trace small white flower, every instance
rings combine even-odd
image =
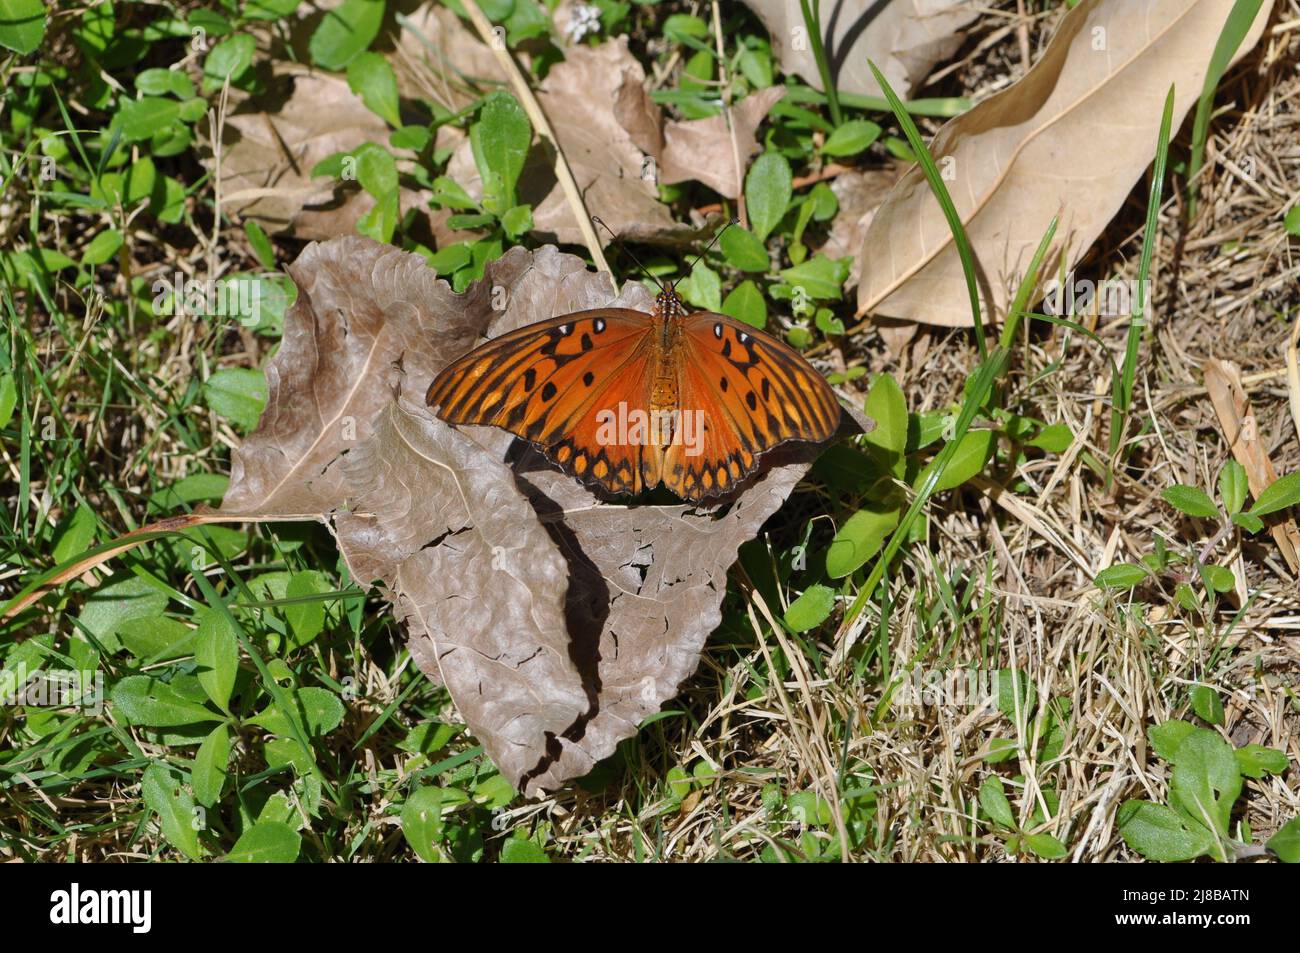
[[[572,43],[577,43],[589,34],[594,34],[600,32],[600,9],[596,6],[588,4],[577,4],[572,9],[569,21],[564,32]]]

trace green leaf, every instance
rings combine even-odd
[[[900,507],[897,503],[876,502],[872,501],[852,515],[837,532],[827,552],[826,561],[827,575],[832,578],[841,578],[848,575],[860,567],[877,554],[890,534],[897,526],[901,518]]]
[[[215,371],[204,384],[204,395],[206,403],[211,410],[245,430],[251,430],[255,428],[266,402],[266,384],[262,371],[244,368],[228,368]]]
[[[1134,587],[1144,581],[1150,575],[1145,568],[1133,564],[1121,563],[1111,566],[1097,574],[1094,581],[1097,587],[1111,589],[1126,589]]]
[[[765,240],[784,216],[793,195],[793,178],[788,160],[781,153],[769,152],[758,157],[751,166],[746,177],[745,188],[746,205],[752,230],[759,240]]]
[[[245,232],[251,246],[261,265],[268,270],[274,270],[276,265],[274,248],[269,237],[263,228],[257,222],[250,218],[245,221]]]
[[[1235,579],[1230,569],[1222,566],[1210,564],[1199,567],[1202,578],[1208,588],[1218,593],[1225,593],[1231,591],[1235,585]]]
[[[722,313],[760,329],[765,327],[767,320],[767,306],[765,298],[754,281],[747,279],[738,285],[726,296],[721,306]]]
[[[1184,485],[1174,485],[1163,490],[1161,494],[1163,500],[1181,512],[1190,516],[1207,519],[1219,519],[1220,513],[1208,494],[1196,487]]]
[[[532,135],[532,129],[526,114],[514,97],[503,91],[496,91],[487,96],[470,131],[472,153],[483,182],[483,207],[494,214],[502,214],[516,204],[516,184],[524,166]]]
[[[1260,494],[1249,511],[1252,516],[1261,517],[1300,503],[1300,470],[1277,479]]]
[[[433,136],[428,127],[417,125],[407,125],[397,128],[389,137],[389,144],[394,148],[420,152],[427,147]]]
[[[728,264],[742,271],[757,273],[765,273],[770,266],[769,256],[763,242],[752,232],[739,226],[733,226],[724,230],[718,244]]]
[[[188,75],[182,69],[152,68],[144,70],[136,76],[134,83],[136,90],[148,96],[173,95],[183,99],[195,96],[195,88]]]
[[[874,457],[896,477],[903,477],[906,467],[905,457],[908,429],[908,415],[905,398],[901,389],[893,377],[887,373],[880,373],[874,378],[864,405],[864,411],[876,424],[875,429],[864,436],[864,441]]]
[[[343,704],[334,693],[325,688],[313,687],[304,687],[291,694],[296,713],[301,720],[308,738],[316,738],[329,733],[340,725],[345,713]],[[247,723],[257,725],[275,734],[290,738],[292,731],[289,720],[274,704],[252,718],[247,719]]]
[[[1284,227],[1287,233],[1295,237],[1300,237],[1300,204],[1297,204],[1287,211],[1284,217]]]
[[[59,525],[52,552],[55,564],[59,564],[82,554],[88,549],[97,529],[97,521],[93,510],[85,504],[79,504],[70,516],[65,516]]]
[[[1218,693],[1208,686],[1201,684],[1195,684],[1189,690],[1189,698],[1194,712],[1206,722],[1215,725],[1222,725],[1224,721],[1224,710]]]
[[[835,591],[826,586],[818,584],[810,587],[791,603],[784,615],[784,622],[795,632],[803,632],[816,627],[828,618],[834,608],[836,596]]]
[[[1181,720],[1171,720],[1148,728],[1147,735],[1153,749],[1157,755],[1172,764],[1176,758],[1177,749],[1183,741],[1197,730],[1196,726]]]
[[[1266,847],[1285,863],[1300,863],[1300,818],[1294,818],[1284,826],[1266,843]]]
[[[17,404],[17,387],[15,375],[6,373],[0,375],[0,429],[6,427],[12,418],[13,412]],[[56,562],[61,561],[56,556]]]
[[[677,283],[677,290],[687,302],[703,310],[717,312],[721,307],[721,282],[718,274],[701,260],[696,262],[690,275]]]
[[[1220,474],[1218,483],[1220,496],[1229,515],[1235,515],[1241,510],[1246,498],[1248,489],[1248,481],[1244,467],[1235,460],[1230,459],[1223,468]]]
[[[158,815],[163,836],[174,847],[193,860],[201,859],[201,850],[194,822],[196,816],[194,799],[175,783],[170,773],[162,763],[154,762],[144,772],[141,783],[142,796],[147,806]]]
[[[286,823],[268,820],[257,822],[239,838],[225,859],[230,862],[239,863],[293,863],[298,857],[301,846],[301,835]]]
[[[371,52],[362,52],[347,64],[347,81],[350,89],[361,98],[366,107],[396,128],[402,126],[399,109],[399,96],[395,72],[384,56]]]
[[[517,241],[534,227],[531,205],[524,204],[512,207],[500,219],[502,227],[508,237],[513,241]]]
[[[980,473],[991,456],[995,446],[995,433],[990,430],[972,430],[964,435],[948,465],[935,484],[933,492],[938,493],[961,485]],[[932,471],[937,467],[939,456],[935,455],[913,482],[914,489],[923,486]]]
[[[1026,445],[1044,450],[1049,453],[1063,453],[1072,445],[1074,436],[1067,424],[1062,421],[1045,427],[1032,439],[1028,441]]]
[[[109,262],[123,245],[123,235],[118,229],[107,229],[98,233],[87,245],[83,253],[82,261],[83,265],[95,266]]]
[[[353,154],[356,162],[356,176],[359,183],[370,195],[379,198],[395,193],[399,186],[399,178],[394,157],[384,148],[374,143],[367,142],[358,147]]]
[[[996,775],[988,775],[979,788],[979,803],[984,811],[994,823],[1008,830],[1016,830],[1017,826],[1013,810],[1005,794],[1002,779]]]
[[[500,863],[550,863],[550,859],[540,847],[530,840],[511,838],[503,845],[500,857]]]
[[[228,773],[231,748],[228,724],[221,723],[204,740],[196,753],[191,773],[192,785],[197,803],[210,808],[218,801]]]
[[[228,77],[232,84],[236,83],[251,66],[256,50],[256,42],[251,34],[242,33],[230,37],[215,45],[204,60],[202,88],[205,93],[214,92],[222,88]]]
[[[309,40],[309,52],[314,63],[327,70],[342,70],[356,57],[368,48],[378,34],[385,11],[385,0],[345,0],[342,4],[326,12]]]
[[[1287,754],[1283,751],[1252,743],[1236,749],[1234,753],[1242,774],[1253,779],[1258,779],[1271,775],[1280,775],[1287,769],[1289,762]]]
[[[826,140],[821,150],[823,154],[836,157],[856,155],[866,149],[880,137],[882,130],[876,123],[865,120],[850,120],[839,126]]]
[[[244,6],[243,14],[246,19],[277,20],[287,18],[296,11],[302,0],[249,0]]]
[[[110,694],[117,712],[130,723],[147,727],[175,727],[223,720],[221,716],[212,710],[179,694],[173,687],[150,676],[138,675],[124,678],[114,686]]]
[[[1206,828],[1191,823],[1167,806],[1148,801],[1131,800],[1124,803],[1116,814],[1120,835],[1129,847],[1149,860],[1160,862],[1175,862],[1186,861],[1210,853],[1214,846],[1214,840]]]
[[[1068,856],[1068,849],[1054,836],[1044,833],[1025,835],[1024,841],[1033,853],[1041,858],[1050,860],[1063,858]]]
[[[395,188],[391,191],[377,197],[374,205],[355,225],[356,231],[360,234],[382,243],[389,243],[395,231],[400,211],[399,191]],[[458,227],[449,221],[449,227]]]
[[[223,711],[228,711],[229,700],[238,670],[239,641],[233,625],[227,614],[213,610],[203,610],[196,634],[196,661],[199,667],[197,675],[200,683],[211,700]]]
[[[117,634],[121,642],[132,655],[139,659],[170,659],[193,654],[194,630],[176,619],[163,616],[127,620],[119,625]]]
[[[92,591],[84,604],[78,617],[79,623],[112,649],[118,648],[114,635],[117,627],[125,620],[162,614],[169,599],[154,583],[133,574],[116,577],[110,583]]]
[[[1232,519],[1233,524],[1250,534],[1258,533],[1264,529],[1264,523],[1260,518],[1250,513],[1244,512],[1233,514]]]
[[[21,55],[26,55],[33,52],[39,47],[44,36],[46,17],[44,0],[0,0],[0,45]]]
[[[1171,799],[1176,800],[1186,814],[1196,821],[1217,831],[1221,838],[1228,838],[1230,816],[1242,784],[1240,771],[1232,748],[1215,733],[1206,729],[1197,729],[1178,746],[1170,782]]]
[[[401,828],[405,839],[419,857],[427,862],[437,862],[442,858],[437,844],[441,839],[443,827],[442,815],[443,789],[437,787],[425,786],[416,789],[408,798],[401,811]]]
[[[848,276],[849,270],[848,262],[833,260],[818,252],[813,258],[791,268],[783,269],[780,273],[782,280],[796,289],[802,289],[803,294],[810,298],[818,300],[840,300],[842,296],[842,287]]]
[[[118,114],[123,139],[128,142],[132,142],[150,139],[161,129],[178,121],[180,117],[180,104],[175,99],[158,97],[147,97],[140,99],[132,99],[124,101]]]
[[[291,629],[293,646],[298,649],[308,644],[323,631],[326,614],[325,602],[319,599],[312,599],[301,602],[287,602],[282,608],[282,612]],[[285,596],[287,600],[317,595],[329,591],[331,587],[321,573],[313,571],[293,573],[286,587]]]

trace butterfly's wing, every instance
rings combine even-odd
[[[784,343],[733,318],[709,312],[696,312],[683,319],[679,368],[679,400],[682,438],[669,447],[664,462],[663,482],[681,498],[696,501],[727,494],[759,467],[760,455],[787,441],[824,441],[834,434],[842,417],[838,401],[823,376]]]
[[[443,368],[429,388],[425,399],[441,419],[453,424],[497,426],[537,446],[565,472],[590,485],[598,485],[612,493],[634,493],[658,482],[660,460],[651,453],[654,449],[602,439],[601,411],[617,413],[620,401],[629,407],[647,407],[649,402],[652,316],[635,310],[610,308],[578,312],[526,326],[488,341]]]

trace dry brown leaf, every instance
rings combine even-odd
[[[884,200],[902,171],[899,164],[891,163],[882,168],[861,171],[853,170],[837,175],[830,186],[838,201],[838,208],[826,241],[815,249],[834,259],[850,256],[855,256],[846,286],[850,288],[857,284],[860,265],[857,255],[877,209]]]
[[[786,92],[782,85],[753,92],[731,107],[731,129],[722,114],[701,119],[667,122],[663,129],[663,148],[658,158],[660,178],[666,185],[691,180],[700,181],[727,198],[738,198],[743,187],[743,174],[749,159],[760,150],[755,132],[773,106]]]
[[[964,38],[960,30],[978,16],[979,7],[968,0],[839,0],[822,4],[822,38],[835,87],[842,92],[879,96],[883,94],[868,68],[868,59],[875,63],[898,94],[906,99],[935,64],[947,58],[959,47]],[[784,73],[797,75],[820,91],[824,85],[808,37],[798,0],[745,0],[767,29]]]
[[[387,143],[390,130],[386,123],[363,105],[342,76],[283,64],[269,92],[250,99],[232,90],[233,111],[225,119],[220,170],[221,203],[226,211],[255,220],[272,233],[284,232],[303,239],[322,239],[352,232],[355,223],[373,207],[375,200],[356,183],[311,177],[312,167],[334,153],[353,150],[365,142]],[[427,206],[430,192],[403,188],[398,195],[402,211]]]
[[[1257,421],[1242,383],[1239,370],[1234,363],[1211,358],[1206,362],[1204,370],[1206,388],[1234,457],[1245,469],[1251,494],[1256,498],[1278,478],[1258,429]],[[1288,519],[1272,525],[1271,533],[1292,572],[1300,571],[1300,530],[1294,520]]]
[[[457,296],[416,256],[356,236],[310,246],[290,270],[300,294],[286,318],[284,344],[267,367],[268,403],[262,422],[233,461],[231,486],[219,515],[260,519],[315,517],[329,521],[353,578],[363,584],[378,580],[408,626],[411,651],[422,669],[445,684],[468,726],[510,781],[529,794],[585,773],[671,696],[695,668],[703,642],[719,621],[728,570],[739,547],[778,508],[803,473],[815,448],[795,450],[728,506],[702,512],[685,505],[628,507],[603,503],[503,432],[490,428],[449,429],[423,406],[422,396],[438,368],[480,338],[567,312],[609,304],[647,308],[652,298],[642,284],[630,283],[616,298],[608,276],[587,271],[581,259],[545,247],[533,253],[517,247],[489,266],[484,280]]]
[[[1067,269],[1080,259],[1123,203],[1153,158],[1166,92],[1175,84],[1175,129],[1199,96],[1209,59],[1234,0],[1084,0],[1065,16],[1043,56],[1021,80],[943,126],[931,146],[971,241],[978,264],[985,316],[1000,317],[1017,281],[1054,216],[1061,216],[1051,260],[1062,254]],[[967,288],[948,225],[918,166],[908,171],[878,210],[859,255],[858,311],[947,326],[972,324]],[[1237,56],[1249,51],[1260,35],[1271,4],[1266,2]]]
[[[508,79],[492,50],[451,10],[438,3],[426,3],[408,16],[389,58],[397,76],[399,91],[403,96],[425,98],[437,103],[452,112],[464,109],[490,90],[504,86]],[[527,63],[527,54],[519,53],[523,62]]]

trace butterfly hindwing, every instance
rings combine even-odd
[[[724,495],[758,468],[760,455],[788,441],[820,442],[829,438],[838,427],[841,411],[835,395],[820,373],[782,342],[735,319],[709,312],[696,312],[683,319],[679,387],[679,402],[683,415],[702,411],[701,432],[697,441],[681,440],[669,448],[665,462],[664,480],[667,486],[683,498],[696,500]]]

